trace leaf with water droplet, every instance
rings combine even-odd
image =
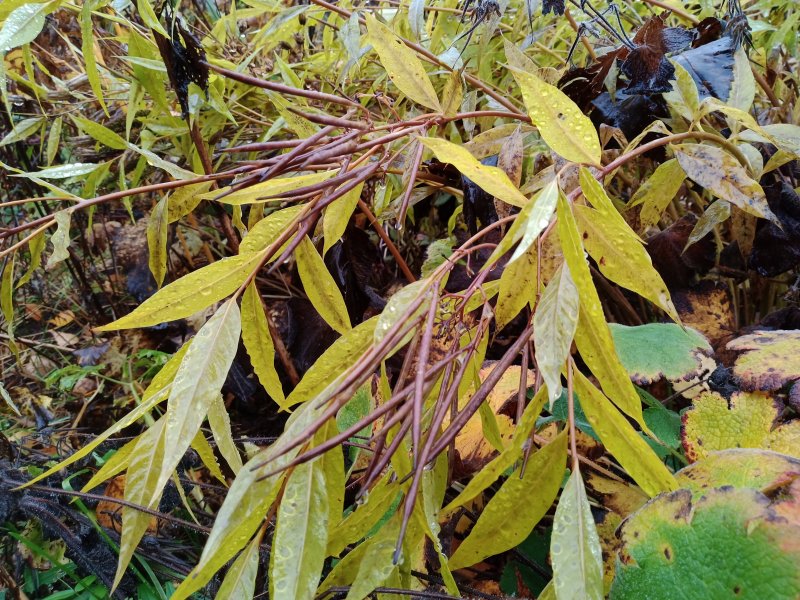
[[[338,333],[343,334],[351,329],[350,319],[343,296],[321,257],[308,237],[304,236],[295,252],[295,256],[298,272],[305,291],[312,305],[329,326]]]
[[[415,309],[411,315],[407,315],[407,320],[410,320],[426,311],[432,301],[430,290],[431,282],[426,279],[422,279],[406,286],[393,294],[378,317],[374,332],[374,343],[379,343],[400,320],[413,302],[424,295],[422,303]]]
[[[148,265],[159,289],[162,285],[167,269],[167,241],[168,233],[167,210],[167,205],[169,197],[165,195],[156,205],[151,212],[148,221],[147,229],[148,255]]]
[[[261,536],[257,535],[240,554],[229,568],[214,600],[242,600],[253,599],[259,563],[260,540]]]
[[[536,240],[548,225],[555,209],[559,194],[558,182],[554,179],[541,190],[531,202],[532,208],[525,218],[521,226],[522,230],[522,239],[509,261],[514,261],[521,256]]]
[[[44,27],[46,16],[55,10],[61,2],[57,0],[45,3],[27,3],[15,9],[4,19],[0,33],[0,56],[17,47],[32,41],[37,37]]]
[[[336,170],[330,170],[315,173],[272,179],[243,188],[218,199],[222,203],[236,205],[242,205],[269,201],[269,197],[287,193],[301,188],[323,182],[337,174]],[[226,187],[219,190],[212,190],[202,195],[202,199],[213,200],[223,192],[227,192],[232,188]]]
[[[275,367],[275,349],[263,305],[255,283],[251,283],[245,291],[243,296],[241,309],[242,323],[242,338],[255,372],[260,382],[269,395],[279,406],[284,404],[285,398],[282,385]]]
[[[638,189],[629,203],[627,207],[641,206],[640,217],[641,231],[656,224],[664,211],[683,184],[685,177],[685,173],[676,159],[671,159],[659,165],[655,171]]]

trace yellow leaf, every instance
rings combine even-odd
[[[559,195],[557,227],[564,257],[579,293],[581,304],[575,338],[576,345],[583,359],[600,382],[607,395],[627,414],[645,428],[640,400],[616,353],[610,330],[605,319],[604,313],[585,258],[578,228],[568,202],[564,196]]]
[[[511,181],[503,170],[498,168],[481,164],[466,148],[439,138],[420,138],[421,142],[433,151],[439,160],[453,165],[464,175],[489,194],[514,206],[521,207],[527,204],[528,200]]]
[[[279,210],[256,222],[242,242],[240,246],[240,253],[261,251],[277,239],[290,225],[305,207],[298,205]],[[277,258],[283,249],[280,249],[273,254],[273,259]]]
[[[168,205],[168,222],[172,223],[193,211],[202,199],[203,194],[207,192],[211,186],[211,182],[202,182],[181,187],[177,189],[170,195]]]
[[[497,302],[495,308],[495,320],[498,331],[515,318],[530,301],[535,298],[537,289],[537,262],[536,245],[531,245],[520,259],[507,264],[500,278]]]
[[[165,195],[156,205],[151,212],[148,222],[147,231],[147,237],[149,254],[148,261],[149,267],[159,289],[162,285],[167,269],[167,240],[168,234],[167,205],[169,197]]]
[[[557,203],[559,193],[558,182],[554,179],[541,190],[530,204],[532,204],[530,212],[522,211],[517,219],[522,221],[521,230],[522,236],[519,244],[509,260],[511,262],[517,260],[536,240],[549,224]]]
[[[140,305],[131,313],[107,325],[97,328],[97,331],[105,331],[152,326],[164,322],[187,317],[233,293],[245,280],[262,259],[259,254],[249,253],[222,259],[189,274],[163,288]]]
[[[211,404],[208,411],[208,422],[218,449],[220,453],[226,461],[234,474],[237,474],[242,467],[242,460],[233,440],[230,422],[230,418],[224,404],[221,394],[218,394],[215,399]]]
[[[714,195],[735,205],[748,213],[777,222],[777,219],[769,208],[764,191],[758,183],[749,177],[744,167],[729,153],[714,146],[703,144],[683,144],[673,146],[677,158],[686,175],[695,182],[711,191]]]
[[[629,203],[629,207],[642,205],[640,215],[641,229],[644,230],[656,224],[660,218],[663,212],[683,184],[685,173],[676,159],[670,159],[660,165],[645,183],[640,186]]]
[[[116,451],[102,466],[81,489],[82,492],[87,492],[105,481],[114,477],[128,468],[131,457],[143,433],[127,443]]]
[[[229,568],[214,600],[241,600],[252,599],[254,595],[260,555],[260,546],[261,536],[257,535],[240,554]]]
[[[532,122],[538,128],[542,138],[552,150],[564,158],[573,162],[600,165],[601,153],[601,146],[593,123],[562,91],[538,78],[533,74],[513,69],[512,73],[521,89],[525,105]]]
[[[556,497],[564,475],[567,452],[567,436],[565,430],[551,442],[531,456],[523,476],[520,478],[521,468],[515,469],[482,511],[471,532],[448,561],[450,568],[454,570],[473,565],[490,556],[499,554],[517,546],[526,539],[536,525],[547,512]],[[508,519],[512,513],[514,518]]]
[[[306,293],[313,306],[326,322],[338,333],[343,334],[351,329],[350,320],[345,302],[340,290],[314,246],[306,235],[294,252],[299,275]]]
[[[336,170],[331,170],[302,175],[273,179],[238,190],[216,200],[226,204],[239,205],[270,201],[270,197],[289,192],[308,186],[323,182],[337,174]],[[202,199],[213,200],[223,193],[229,191],[231,187],[226,187],[219,190],[213,190],[201,195]]]
[[[560,396],[562,390],[561,381],[561,374],[565,361],[569,355],[578,320],[580,300],[577,289],[566,263],[561,267],[550,281],[541,297],[534,316],[534,333],[536,364],[547,387],[549,400],[551,404]]]
[[[650,256],[637,236],[616,210],[602,187],[586,169],[582,169],[580,175],[581,186],[585,196],[595,208],[577,205],[573,206],[573,213],[583,237],[583,245],[595,261],[603,275],[625,288],[633,291],[646,298],[661,308],[675,321],[679,321],[679,317],[673,304],[668,290],[661,277],[653,266]]]
[[[220,307],[195,336],[174,378],[167,407],[164,448],[164,461],[160,464],[153,464],[153,468],[161,471],[156,488],[159,492],[166,483],[200,428],[212,403],[216,400],[226,378],[237,349],[241,329],[239,307],[233,298]]]
[[[323,225],[324,240],[323,257],[332,246],[340,240],[345,231],[360,198],[364,185],[365,184],[361,183],[326,207],[324,214]]]
[[[241,309],[242,325],[242,338],[255,372],[262,385],[273,400],[280,406],[284,404],[285,398],[282,386],[274,364],[275,356],[275,349],[262,303],[255,284],[251,283],[246,290],[243,296]]]
[[[49,270],[57,264],[69,257],[68,247],[70,242],[70,229],[72,209],[65,209],[55,213],[54,218],[57,225],[57,229],[52,235],[50,240],[53,246],[53,252],[49,258],[46,265],[46,269]]]
[[[643,438],[632,426],[629,422],[595,386],[582,374],[577,369],[573,371],[575,390],[579,397],[581,406],[587,418],[603,444],[638,485],[651,497],[663,492],[673,491],[679,487],[674,477]]]
[[[404,44],[400,38],[368,12],[366,16],[366,21],[369,41],[377,52],[382,63],[392,81],[403,94],[416,103],[436,111],[440,111],[441,107],[433,86],[420,60],[415,53]]]
[[[209,471],[209,473],[224,485],[227,484],[226,480],[212,448],[202,431],[198,430],[191,443],[191,447],[196,451],[201,461]]]

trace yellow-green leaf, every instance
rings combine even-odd
[[[241,311],[242,321],[242,338],[257,377],[267,392],[281,407],[285,403],[285,398],[282,386],[274,364],[275,356],[275,349],[262,303],[255,284],[251,283],[243,295]]]
[[[218,394],[215,399],[211,404],[208,411],[208,422],[218,449],[221,454],[234,474],[238,474],[243,465],[240,455],[235,445],[232,434],[229,415],[225,407],[221,394]]]
[[[323,222],[324,243],[323,252],[323,257],[332,246],[340,240],[345,231],[347,226],[360,198],[364,185],[362,182],[329,205],[325,210]]]
[[[165,485],[198,431],[212,403],[218,396],[237,351],[241,328],[240,313],[236,301],[232,299],[222,305],[197,333],[178,370],[173,381],[166,414],[165,439],[164,443],[165,459],[161,465],[154,464],[153,468],[160,468],[159,489]]]
[[[128,468],[131,457],[142,435],[145,435],[146,431],[128,442],[123,446],[117,450],[112,455],[81,489],[82,492],[87,492],[107,480],[115,476]]]
[[[300,214],[304,207],[302,205],[298,205],[279,210],[256,222],[242,242],[240,246],[240,252],[254,252],[263,250],[277,239],[296,218]],[[277,258],[282,250],[281,248],[273,255],[273,259]]]
[[[704,144],[682,144],[673,146],[677,159],[688,177],[698,184],[706,188],[716,196],[737,206],[748,213],[777,222],[777,219],[769,208],[764,191],[758,183],[749,177],[745,169],[732,155],[718,147]]]
[[[11,331],[13,323],[13,294],[14,290],[13,279],[16,255],[17,254],[13,254],[5,260],[2,269],[2,273],[0,276],[0,311],[5,319],[8,330]]]
[[[403,94],[416,103],[436,111],[440,111],[441,107],[434,88],[420,60],[415,53],[404,44],[400,38],[368,12],[366,16],[366,21],[369,41],[379,55],[380,60],[391,80]]]
[[[578,291],[571,276],[568,265],[564,263],[549,282],[539,302],[534,317],[534,333],[536,364],[546,385],[551,405],[562,394],[561,373],[566,359],[567,359],[577,326],[580,302]]]
[[[451,569],[455,570],[475,564],[490,556],[496,555],[515,547],[524,541],[551,506],[558,492],[564,475],[567,444],[566,429],[551,442],[530,457],[524,475],[520,477],[521,467],[513,472],[483,509],[471,532],[448,561]]]
[[[664,211],[680,188],[685,178],[685,173],[676,159],[670,159],[660,165],[645,183],[640,186],[628,205],[630,207],[641,205],[640,218],[641,226],[643,230],[656,224]]]
[[[533,208],[522,217],[522,211],[517,219],[522,219],[521,231],[522,237],[519,244],[509,260],[511,262],[520,257],[536,240],[548,225],[556,207],[559,191],[557,181],[554,179],[539,192],[531,203]]]
[[[563,490],[555,513],[551,543],[551,557],[553,565],[553,579],[556,597],[560,600],[600,600],[604,599],[603,586],[603,561],[599,538],[581,476],[579,471],[573,471]]]
[[[70,230],[72,209],[65,209],[55,213],[54,218],[57,225],[57,229],[52,235],[50,240],[53,246],[53,251],[48,260],[46,266],[47,270],[69,257],[68,247],[70,242]]]
[[[101,124],[91,120],[76,115],[71,117],[76,124],[88,135],[105,146],[117,150],[123,150],[127,148],[128,144],[123,138],[113,131],[107,128]]]
[[[149,0],[137,0],[137,6],[139,15],[145,24],[155,31],[168,38],[169,35],[160,23]]]
[[[357,573],[349,590],[345,600],[363,600],[374,590],[385,583],[398,567],[393,560],[396,543],[395,536],[388,533],[389,527],[384,527],[383,531],[366,543],[368,550],[358,563]]]
[[[226,484],[226,480],[214,453],[213,449],[206,438],[202,431],[198,430],[190,444],[192,449],[196,451],[202,463],[208,470],[211,475],[224,485]]]
[[[325,558],[325,550],[327,542],[329,510],[325,479],[320,463],[321,457],[299,465],[292,471],[286,483],[283,496],[278,508],[275,533],[273,537],[269,580],[270,598],[277,600],[313,600],[319,582]]]
[[[755,80],[745,48],[741,46],[735,51],[734,60],[732,81],[730,93],[726,103],[732,107],[744,111],[749,111],[753,103],[756,89]]]
[[[451,164],[482,189],[493,196],[514,206],[521,207],[527,204],[528,200],[511,181],[503,170],[499,168],[482,164],[464,147],[439,138],[420,138],[421,142],[433,151],[439,161]]]
[[[536,296],[537,280],[537,259],[536,246],[531,245],[520,259],[507,264],[500,278],[497,302],[495,308],[495,320],[498,331],[511,321]]]
[[[50,166],[55,159],[59,149],[61,132],[63,123],[63,117],[57,117],[53,122],[48,133],[46,151],[47,165]]]
[[[595,386],[580,371],[574,370],[575,390],[579,397],[581,406],[587,418],[603,444],[638,485],[651,497],[663,492],[675,490],[678,486],[674,477],[647,443],[629,422]]]
[[[89,81],[92,91],[107,116],[108,112],[103,96],[103,92],[94,52],[94,39],[91,12],[100,6],[101,3],[96,1],[86,1],[81,8],[80,21],[81,36],[82,40],[81,47],[85,65],[85,72]]]
[[[336,170],[331,170],[302,175],[273,179],[238,190],[218,199],[218,201],[226,204],[241,205],[269,201],[269,197],[290,192],[297,189],[323,182],[337,174]],[[212,200],[222,193],[228,191],[230,186],[219,190],[213,190],[201,195],[201,199]]]
[[[41,231],[32,238],[28,244],[30,259],[29,265],[25,273],[21,276],[16,285],[17,289],[29,281],[36,270],[40,267],[42,259],[42,254],[46,245],[45,231]]]
[[[38,132],[46,120],[44,117],[34,117],[21,120],[15,124],[14,129],[0,140],[0,147],[10,144],[22,141]]]
[[[512,72],[521,90],[526,108],[533,123],[538,128],[542,138],[552,150],[564,158],[573,162],[600,165],[601,148],[595,127],[591,121],[569,97],[556,87],[545,82],[532,73],[514,70]]]
[[[308,237],[304,237],[296,249],[295,255],[298,272],[305,291],[311,303],[328,325],[338,333],[343,334],[352,328],[343,296],[321,257]]]
[[[581,305],[579,312],[578,326],[575,332],[575,342],[582,357],[592,372],[598,379],[609,397],[626,413],[644,427],[641,402],[616,353],[613,341],[584,253],[578,228],[568,202],[564,196],[560,195],[558,207],[558,216],[557,227],[564,257],[579,294]]]
[[[131,313],[107,325],[97,328],[98,332],[150,326],[177,319],[185,318],[233,293],[245,280],[261,260],[259,254],[249,253],[219,260],[187,275],[163,288],[140,305]]]
[[[193,211],[202,199],[202,195],[208,191],[212,182],[203,182],[178,188],[169,196],[167,219],[169,223],[174,222]]]
[[[261,536],[257,535],[240,554],[229,568],[214,600],[245,600],[252,599],[255,591],[256,577],[258,572],[260,543]]]
[[[151,212],[148,222],[147,231],[147,237],[149,254],[148,261],[149,267],[159,289],[162,285],[167,269],[167,248],[168,226],[167,214],[168,196],[165,195],[156,205]]]

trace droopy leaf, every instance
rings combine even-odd
[[[286,399],[284,408],[310,400],[325,389],[333,381],[342,376],[345,369],[356,361],[372,344],[377,317],[373,317],[352,329],[343,335],[330,346],[306,373],[296,387]]]
[[[277,211],[258,221],[252,228],[242,242],[240,246],[240,252],[256,252],[264,249],[276,240],[299,214],[303,208],[302,204]],[[273,254],[273,259],[278,257],[282,249]]]
[[[441,110],[438,98],[431,82],[421,62],[415,53],[410,49],[387,27],[378,21],[371,13],[366,13],[366,19],[369,42],[373,45],[390,78],[400,91],[413,101],[435,111]]]
[[[735,205],[748,213],[777,222],[777,218],[770,210],[763,190],[759,184],[750,178],[745,169],[733,156],[719,148],[704,144],[683,144],[673,146],[677,159],[688,177],[700,185],[710,190],[714,195]]]
[[[45,121],[45,117],[32,117],[20,121],[16,123],[12,131],[0,140],[0,147],[10,144],[22,141],[38,132]]]
[[[274,364],[275,356],[275,349],[262,303],[255,283],[251,283],[244,292],[241,309],[242,327],[242,338],[257,377],[269,395],[280,405],[284,404],[285,398],[282,386]]]
[[[553,578],[556,596],[560,600],[600,600],[604,599],[602,555],[599,538],[585,490],[584,484],[579,471],[573,471],[564,488],[556,509],[551,540],[551,555],[553,566]]]
[[[733,448],[763,448],[800,458],[800,421],[794,420],[774,427],[783,408],[778,400],[761,393],[751,392],[734,392],[729,401],[715,392],[707,392],[694,399],[692,408],[683,415],[682,439],[687,458],[691,461],[703,459],[711,452]]]
[[[164,458],[164,428],[166,419],[162,417],[145,432],[140,437],[132,454],[127,472],[125,490],[125,501],[151,508],[157,507],[163,487],[158,485],[158,470],[152,467],[161,463]],[[122,529],[120,542],[119,557],[114,583],[115,588],[124,574],[135,550],[145,532],[152,517],[151,515],[123,505],[122,510]]]
[[[345,600],[363,600],[374,590],[385,582],[398,567],[392,562],[396,544],[396,540],[382,532],[382,535],[376,536],[366,543],[368,547],[368,551],[359,562],[356,576]],[[384,531],[390,529],[385,526]]]
[[[308,237],[304,236],[295,252],[297,267],[305,291],[313,306],[331,328],[338,333],[342,334],[351,329],[350,320],[343,296],[321,257]]]
[[[222,398],[222,394],[218,394],[215,399],[211,404],[208,411],[208,421],[219,452],[223,457],[234,474],[237,474],[242,467],[242,461],[233,439],[231,428],[230,419]]]
[[[331,247],[340,240],[345,231],[363,190],[364,184],[360,183],[355,187],[329,205],[325,210],[323,222],[324,243],[323,252],[323,257]]]
[[[713,350],[703,335],[693,329],[670,323],[651,323],[644,325],[632,327],[616,324],[609,324],[620,360],[633,380],[640,385],[648,385],[665,377],[671,381],[689,378],[698,374],[701,363],[701,353],[709,353]]]
[[[240,554],[228,570],[214,600],[245,600],[252,599],[254,595],[259,562],[259,556],[260,536],[256,536]]]
[[[270,574],[270,597],[275,599],[296,600],[313,599],[321,576],[327,542],[329,509],[325,479],[320,458],[296,466],[284,486],[284,493],[278,508],[276,528],[272,543]]]
[[[476,159],[466,148],[439,138],[420,138],[421,142],[433,151],[439,161],[451,164],[483,190],[495,197],[514,206],[521,207],[527,204],[528,200],[511,181],[503,170],[497,167],[485,165]]]
[[[595,127],[591,121],[569,97],[556,87],[545,82],[532,73],[513,69],[512,73],[521,89],[525,105],[532,122],[537,127],[542,138],[552,150],[564,158],[573,162],[600,165],[601,148]]]
[[[562,482],[565,468],[567,437],[565,430],[551,442],[530,457],[524,475],[520,478],[521,466],[512,473],[482,511],[470,534],[458,548],[449,561],[450,569],[458,569],[475,564],[490,556],[496,555],[515,547],[525,540],[553,503]],[[508,519],[512,513],[514,518]]]
[[[498,331],[507,324],[530,302],[535,298],[536,290],[537,262],[536,247],[532,246],[523,255],[521,259],[507,264],[500,278],[498,297],[495,309],[495,321]]]
[[[674,478],[651,448],[628,421],[594,385],[580,371],[574,370],[574,388],[580,399],[580,404],[587,418],[603,444],[619,462],[636,483],[651,497],[660,493],[677,489],[677,484]]]
[[[534,334],[536,363],[547,387],[550,403],[554,402],[561,394],[561,373],[573,340],[578,321],[580,301],[577,289],[570,274],[569,268],[565,262],[549,282],[539,302],[534,317]]]
[[[111,130],[99,123],[76,115],[71,117],[75,122],[86,134],[107,147],[117,150],[123,150],[127,148],[127,142],[120,136]]]
[[[667,313],[673,320],[678,321],[679,317],[670,297],[669,291],[658,272],[653,267],[651,258],[636,235],[617,211],[601,185],[586,169],[582,169],[580,175],[581,188],[584,194],[594,207],[573,205],[573,213],[583,236],[583,244],[598,266],[603,275],[622,286],[635,292],[654,303]]]
[[[430,281],[425,278],[412,283],[395,292],[388,301],[382,312],[377,318],[374,333],[374,342],[379,343],[399,320],[412,303],[424,294],[426,298],[410,317],[416,317],[426,311],[431,300]]]
[[[167,205],[169,197],[165,195],[156,205],[150,213],[147,230],[147,237],[149,254],[148,259],[149,267],[159,289],[163,282],[167,269],[167,240],[168,234]]]
[[[106,114],[109,114],[103,96],[103,92],[94,52],[94,40],[93,29],[91,17],[91,12],[99,7],[101,3],[97,0],[84,2],[81,9],[80,20],[81,37],[82,39],[81,48],[85,65],[85,72],[89,81],[92,91]]]
[[[202,199],[202,195],[209,190],[212,182],[202,182],[181,187],[175,190],[170,196],[168,204],[168,222],[172,223],[193,211]]]
[[[237,350],[241,328],[239,308],[234,299],[224,303],[197,333],[178,370],[173,381],[166,413],[165,440],[165,461],[160,465],[159,490],[164,486],[202,424],[212,403],[217,399]]]
[[[82,492],[87,492],[105,481],[114,477],[123,471],[128,468],[131,456],[140,440],[149,430],[149,429],[133,439],[117,450],[112,455],[81,489]]]
[[[50,240],[53,246],[53,251],[46,264],[46,269],[50,269],[55,265],[69,257],[68,249],[70,241],[71,209],[65,209],[55,213],[54,217],[57,227]]]
[[[578,290],[581,301],[578,324],[575,334],[575,341],[581,355],[593,373],[599,380],[606,394],[627,414],[635,419],[640,425],[644,424],[640,400],[626,372],[617,357],[610,331],[605,319],[604,313],[585,258],[577,226],[566,198],[562,194],[559,200],[557,228],[565,260]]]
[[[509,260],[514,261],[532,245],[549,224],[556,207],[559,193],[557,182],[555,178],[539,192],[532,202],[532,208],[526,213],[521,225],[522,239]],[[522,211],[517,218],[522,219]]]
[[[140,305],[131,313],[107,325],[97,328],[98,332],[150,326],[187,317],[233,293],[256,267],[261,257],[257,254],[249,253],[222,259],[195,271],[164,287]]]
[[[640,219],[642,230],[657,224],[662,214],[682,185],[685,178],[685,173],[676,159],[671,159],[659,165],[653,174],[638,189],[629,203],[629,207],[641,205]]]
[[[325,181],[335,175],[338,171],[331,170],[308,174],[282,178],[272,179],[238,190],[218,199],[218,201],[226,204],[241,205],[268,201],[269,197],[288,192]],[[213,190],[201,195],[201,199],[212,200],[230,190],[230,186],[219,190]]]

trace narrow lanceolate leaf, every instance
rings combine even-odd
[[[54,179],[64,179],[83,176],[93,172],[100,167],[100,164],[92,163],[71,163],[46,168],[36,172],[25,173],[21,173],[17,176],[29,178]]]
[[[329,509],[324,475],[319,458],[297,466],[287,480],[282,499],[278,508],[276,528],[272,543],[270,574],[270,598],[277,600],[310,600],[314,598],[323,568],[327,541]]]
[[[305,235],[295,252],[295,256],[299,275],[306,293],[313,306],[330,327],[335,331],[342,334],[351,329],[350,320],[344,300],[340,290],[314,246]]]
[[[575,342],[582,357],[611,399],[627,414],[644,427],[641,402],[629,378],[617,356],[613,341],[584,253],[578,228],[568,202],[562,194],[559,199],[557,229],[564,257],[579,294],[581,303],[577,328],[575,334]]]
[[[243,240],[240,246],[240,253],[245,252],[254,252],[263,250],[271,244],[297,219],[304,207],[301,205],[297,205],[280,210],[273,213],[255,223]],[[282,251],[282,248],[273,253],[272,259],[277,258]]]
[[[167,244],[168,230],[167,209],[169,197],[165,195],[156,205],[151,212],[148,222],[147,231],[147,237],[149,254],[148,261],[149,267],[159,289],[162,285],[167,269]]]
[[[369,549],[359,562],[356,576],[345,600],[363,600],[373,591],[387,581],[398,566],[394,564],[393,557],[396,544],[396,540],[385,535],[377,536],[368,542]]]
[[[26,3],[13,10],[5,19],[0,30],[0,54],[4,54],[10,50],[34,40],[43,29],[45,22],[45,17],[58,7],[59,2],[49,2],[45,3]]]
[[[685,177],[685,173],[676,159],[670,159],[660,165],[645,183],[641,185],[629,203],[630,207],[641,205],[640,219],[642,230],[655,225],[675,195],[683,184]]]
[[[48,260],[46,265],[46,269],[50,269],[57,264],[69,257],[68,249],[70,241],[71,209],[66,209],[57,212],[54,216],[57,227],[50,240],[53,246],[53,251]]]
[[[274,364],[275,356],[275,349],[262,303],[255,284],[251,283],[243,295],[241,311],[242,325],[242,338],[257,377],[269,395],[280,405],[284,404],[285,398],[282,386]]]
[[[594,126],[591,121],[569,97],[556,87],[545,82],[533,74],[513,69],[512,73],[521,89],[525,105],[532,122],[539,130],[541,137],[554,152],[572,162],[599,165],[601,157],[601,146]]]
[[[558,183],[555,179],[540,191],[531,203],[532,207],[526,214],[521,226],[522,237],[519,244],[509,260],[514,261],[522,255],[536,240],[548,225],[556,207],[559,192]],[[521,212],[518,218],[523,217]]]
[[[126,481],[124,497],[125,501],[151,508],[157,507],[163,488],[158,485],[158,470],[152,467],[161,463],[164,458],[164,428],[166,420],[162,417],[141,435],[131,455]],[[135,549],[146,531],[152,515],[124,506],[122,506],[122,528],[117,569],[113,586],[118,585],[127,568]]]
[[[240,554],[229,568],[214,600],[245,600],[252,599],[254,595],[259,562],[260,536],[257,535]]]
[[[377,321],[374,332],[374,343],[379,343],[396,324],[414,302],[422,296],[423,300],[419,307],[414,310],[408,318],[409,320],[420,315],[427,310],[432,299],[429,280],[421,279],[406,286],[392,295],[381,314],[377,316]]]
[[[361,183],[328,206],[325,210],[323,222],[324,243],[323,252],[323,256],[327,253],[330,248],[341,239],[360,198],[364,185],[365,184]]]
[[[561,600],[600,600],[604,599],[603,586],[603,562],[599,538],[581,476],[579,471],[574,471],[565,486],[556,509],[551,540],[551,556],[553,567],[553,577],[556,599]]]
[[[81,8],[80,21],[80,25],[82,42],[81,47],[85,65],[85,71],[95,97],[100,104],[104,112],[108,115],[108,111],[103,96],[103,92],[94,52],[94,39],[91,12],[99,7],[101,3],[97,1],[86,1]]]
[[[14,289],[13,280],[16,254],[13,254],[7,258],[2,266],[2,274],[0,274],[0,310],[5,320],[7,329],[11,330],[13,322],[13,293]]]
[[[32,135],[40,130],[42,125],[45,121],[45,117],[34,117],[25,119],[16,123],[13,130],[0,140],[0,147],[21,141]]]
[[[285,474],[281,472],[264,477],[267,473],[285,468],[298,455],[298,448],[282,453],[288,443],[297,438],[318,416],[318,410],[311,404],[306,404],[295,412],[281,437],[271,446],[260,452],[244,465],[225,497],[197,565],[176,590],[170,600],[184,600],[204,586],[214,575],[223,566],[245,546],[260,525],[279,491]]]
[[[192,449],[197,453],[202,463],[208,470],[211,475],[224,485],[226,484],[226,480],[215,455],[213,449],[206,438],[203,432],[198,430],[190,444]]]
[[[580,302],[578,291],[571,276],[568,265],[564,263],[549,282],[539,302],[534,317],[534,335],[536,363],[547,387],[550,405],[561,395],[561,372],[571,346],[577,326]]]
[[[420,60],[414,52],[406,46],[398,36],[368,13],[366,19],[369,41],[378,53],[380,60],[391,80],[403,94],[416,103],[437,111],[441,110],[440,104],[434,88]]]
[[[240,455],[236,447],[232,434],[229,415],[225,407],[221,394],[219,394],[209,407],[208,416],[208,420],[217,448],[230,467],[234,474],[238,474],[243,465]]]
[[[756,89],[755,81],[747,53],[744,48],[740,46],[736,51],[734,55],[733,75],[730,93],[726,102],[730,106],[746,112],[749,111],[753,103]]]
[[[206,416],[211,404],[218,396],[237,350],[241,328],[239,308],[234,299],[221,306],[196,335],[179,368],[173,381],[166,413],[165,440],[165,459],[160,466],[159,485],[163,487],[192,441]]]
[[[266,202],[270,197],[289,192],[325,181],[335,175],[337,171],[332,170],[315,173],[282,178],[273,179],[244,188],[219,198],[218,201],[226,204],[239,205],[250,204],[258,202]],[[215,199],[223,193],[229,191],[231,187],[227,187],[220,190],[213,190],[201,195],[202,199],[211,200]]]
[[[555,499],[563,479],[567,454],[567,436],[565,430],[551,442],[530,457],[524,475],[520,477],[520,467],[511,474],[499,490],[484,508],[468,537],[462,543],[448,562],[451,569],[458,569],[475,564],[490,556],[496,555],[515,547],[525,540],[535,526],[547,512]]]
[[[535,298],[537,289],[537,260],[536,247],[532,245],[523,255],[521,259],[508,263],[503,271],[500,279],[498,296],[495,308],[495,319],[497,330],[501,329],[519,314],[528,303]]]
[[[777,222],[777,218],[770,210],[763,190],[757,182],[750,178],[745,169],[732,155],[717,147],[704,144],[683,144],[673,146],[677,158],[686,175],[695,182],[711,191],[714,195],[735,205],[748,213]]]
[[[142,435],[146,435],[149,429],[141,434],[133,439],[117,450],[112,455],[81,489],[82,492],[88,492],[105,481],[117,475],[128,468],[132,456]]]
[[[72,116],[73,121],[88,135],[105,146],[117,150],[123,150],[127,148],[127,143],[121,136],[97,122],[78,116]]]
[[[41,231],[32,238],[28,244],[30,259],[28,267],[18,281],[16,287],[18,288],[26,284],[31,278],[34,272],[41,266],[42,254],[46,246],[45,232]]]
[[[208,191],[211,186],[211,182],[200,182],[202,183],[193,184],[178,188],[170,196],[168,206],[168,222],[171,223],[192,212],[202,199],[201,195]]]
[[[647,443],[608,399],[582,374],[576,370],[574,374],[575,389],[580,399],[581,407],[593,428],[604,445],[619,462],[625,470],[645,492],[652,496],[677,489],[678,486],[673,476]]]
[[[528,199],[517,188],[502,169],[482,164],[464,147],[439,138],[420,138],[421,142],[433,151],[438,160],[452,165],[482,189],[496,198],[514,206],[521,207],[528,203]]]
[[[582,235],[584,247],[594,259],[603,275],[625,288],[633,291],[652,302],[664,311],[675,321],[680,320],[668,290],[661,277],[653,266],[650,256],[637,236],[617,211],[601,186],[586,169],[582,169],[580,175],[581,186],[585,196],[595,208],[575,205],[572,209]]]
[[[140,305],[131,313],[107,325],[97,328],[98,332],[150,326],[187,317],[233,293],[244,281],[256,267],[261,259],[257,254],[250,253],[222,259],[199,269],[164,287]]]

